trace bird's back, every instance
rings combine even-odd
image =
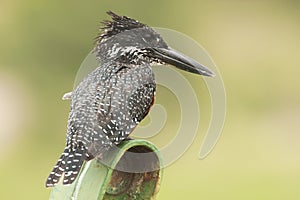
[[[71,102],[71,108],[69,116],[67,132],[66,146],[65,150],[56,166],[54,168],[54,173],[50,174],[46,184],[48,186],[54,185],[59,179],[64,171],[64,184],[72,183],[75,179],[84,161],[95,157],[99,157],[113,145],[119,144],[122,140],[126,139],[136,126],[148,113],[153,102],[155,93],[155,81],[153,72],[149,64],[139,65],[133,65],[114,63],[106,63],[96,69],[85,78],[76,88],[72,93]]]
[[[72,98],[68,129],[67,133],[69,138],[74,137],[71,128],[74,127],[77,131],[77,137],[87,148],[93,141],[101,140],[103,136],[116,144],[125,139],[132,130],[145,116],[148,112],[152,103],[155,91],[155,81],[153,72],[150,66],[147,65],[133,66],[121,64],[112,64],[108,63],[96,69],[81,82],[75,90]]]

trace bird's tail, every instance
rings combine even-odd
[[[72,184],[74,180],[75,180],[79,173],[84,161],[86,157],[86,149],[82,146],[81,146],[72,152],[66,157],[66,161],[65,172],[63,182],[64,185],[68,184]]]
[[[66,165],[65,159],[68,154],[68,150],[66,147],[64,151],[58,160],[52,171],[48,177],[46,181],[46,187],[52,187],[58,183],[65,169],[65,163]]]
[[[63,173],[64,173],[63,184],[66,185],[68,184],[72,184],[78,175],[85,159],[86,157],[86,150],[82,147],[83,148],[78,148],[74,151],[70,152],[68,148],[65,148],[64,152],[62,154],[57,163],[54,167],[48,178],[46,182],[46,187],[52,187],[58,183]]]

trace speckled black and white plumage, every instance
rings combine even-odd
[[[99,158],[107,151],[115,145],[126,139],[140,121],[147,115],[154,100],[156,86],[153,72],[151,68],[151,64],[156,63],[167,63],[173,65],[178,68],[189,72],[206,76],[214,76],[213,72],[194,60],[171,48],[167,45],[158,33],[148,26],[137,21],[124,16],[119,16],[111,12],[107,12],[113,20],[103,22],[104,26],[101,33],[96,39],[96,46],[94,51],[101,64],[81,82],[72,93],[67,93],[62,99],[71,99],[71,108],[69,116],[67,132],[66,147],[56,165],[47,180],[46,186],[49,187],[56,185],[64,173],[63,184],[71,184],[76,178],[84,162],[96,157]]]
[[[66,147],[57,163],[46,182],[47,187],[55,186],[64,173],[63,184],[71,184],[76,178],[84,161],[101,156],[101,154],[115,144],[119,144],[122,140],[126,139],[136,126],[147,114],[154,100],[155,90],[156,86],[153,72],[150,66],[151,62],[148,57],[141,55],[144,51],[139,46],[129,45],[131,39],[138,34],[139,28],[151,30],[152,36],[157,36],[155,32],[147,26],[126,17],[121,17],[109,12],[113,19],[111,22],[105,21],[106,26],[104,32],[97,40],[97,45],[94,50],[101,62],[101,66],[97,68],[84,79],[68,97],[71,98],[71,108],[69,116],[67,132]]]

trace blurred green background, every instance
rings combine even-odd
[[[166,168],[158,199],[262,199],[283,199],[296,200],[300,199],[300,89],[300,60],[300,1],[192,1],[164,0],[140,1],[136,0],[94,1],[67,0],[63,1],[1,0],[0,5],[0,199],[47,199],[51,190],[44,187],[46,178],[64,147],[65,133],[70,102],[61,100],[62,95],[72,89],[76,73],[83,59],[93,47],[93,39],[98,33],[99,21],[108,18],[105,13],[108,9],[132,17],[152,26],[174,29],[189,35],[205,47],[216,63],[223,77],[227,94],[227,116],[223,133],[217,145],[211,154],[203,160],[197,159],[207,125],[200,126],[199,133],[186,153],[174,164]],[[168,96],[158,91],[158,99],[162,102],[167,100]],[[198,98],[201,104],[201,91],[205,89],[200,83],[197,87],[200,91]],[[196,82],[197,77],[191,76],[191,80]],[[208,116],[203,118],[204,122],[208,122]]]

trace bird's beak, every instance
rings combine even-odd
[[[151,56],[160,60],[167,64],[173,65],[174,66],[182,70],[193,73],[197,74],[211,77],[215,75],[213,72],[201,64],[189,57],[169,47],[169,48],[150,48]]]

